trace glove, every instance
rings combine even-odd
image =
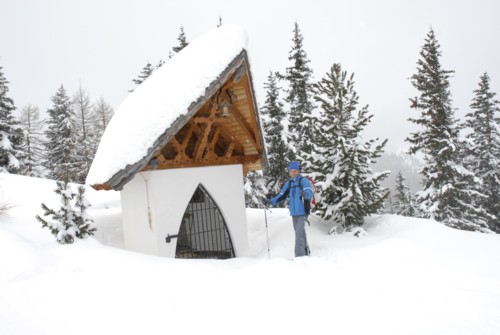
[[[307,199],[307,194],[305,190],[301,190],[300,195],[302,198]]]
[[[266,198],[262,197],[261,199],[261,203],[265,206],[270,206],[272,204],[271,200],[270,200]]]

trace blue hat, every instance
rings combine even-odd
[[[297,161],[294,161],[290,162],[288,167],[288,171],[292,170],[296,170],[300,171],[300,166],[298,162]]]

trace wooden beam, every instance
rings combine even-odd
[[[203,135],[203,131],[197,123],[195,123],[192,119],[188,121],[188,124],[192,127],[195,134],[198,138],[201,138]]]
[[[221,126],[219,125],[215,126],[217,127],[212,139],[208,146],[208,152],[206,158],[208,160],[216,157],[215,152],[215,145],[217,144],[221,130]]]
[[[233,83],[238,83],[241,79],[244,74],[246,74],[246,66],[243,64],[237,69],[233,77]]]
[[[234,118],[241,127],[244,132],[250,141],[256,149],[260,152],[259,147],[256,142],[255,135],[253,131],[248,124],[241,114],[235,107],[229,109]]]
[[[196,158],[196,151],[201,150],[200,146],[206,132],[202,127],[191,119],[187,124],[189,127],[184,137],[180,143],[175,136],[168,142],[173,145],[177,152],[176,156],[173,160],[178,164],[189,162],[194,158]],[[215,153],[215,146],[218,146],[224,153],[224,158],[228,151],[229,145],[225,143],[232,142],[229,158],[233,153],[244,154],[244,146],[233,136],[230,133],[222,124],[216,123],[217,129],[211,142],[210,142],[207,155],[209,155],[208,159],[214,157],[218,157]],[[194,149],[193,158],[188,156],[185,151],[193,134],[197,135],[198,142]],[[205,128],[210,132],[208,125],[204,124]],[[204,151],[200,151],[201,155]]]
[[[184,159],[189,160],[190,158],[186,153],[186,149],[195,130],[193,126],[190,126],[186,135],[181,144],[180,149],[180,153],[182,154],[183,158]]]
[[[234,141],[229,144],[224,153],[224,157],[225,159],[229,159],[232,155],[234,149],[235,143]]]
[[[177,164],[171,160],[167,160],[167,163],[159,165],[158,169],[165,169],[182,168],[191,167],[210,166],[217,165],[240,164],[250,164],[258,161],[261,157],[260,153],[255,155],[245,156],[233,156],[227,159],[224,157],[215,157],[214,159],[207,161],[196,161],[192,160],[188,162],[184,162]]]
[[[170,141],[177,151],[178,155],[181,150],[181,146],[179,142],[178,141],[175,136],[173,137],[172,137],[171,141]]]
[[[107,191],[112,190],[112,187],[110,185],[106,184],[95,184],[90,186],[92,187],[92,188],[98,191],[103,190]]]
[[[191,125],[188,129],[188,130],[185,135],[185,136],[182,140],[181,147],[184,151],[185,150],[194,131],[194,126],[196,125]]]
[[[241,165],[243,166],[243,177],[246,177],[249,171],[249,169],[247,165],[245,164]]]
[[[261,159],[261,154],[252,154],[254,155],[249,155],[243,156],[243,163],[249,164],[250,163],[254,163]]]
[[[215,117],[209,116],[211,117],[195,117],[191,119],[196,123],[205,123],[209,122],[214,123],[223,123],[227,122],[227,118],[223,117]]]
[[[216,110],[217,112],[216,108],[214,108],[213,104],[210,110],[210,117],[214,118],[216,114]]]
[[[227,126],[230,120],[226,117],[223,118],[215,116],[217,111],[212,105],[209,110],[204,110],[203,113],[197,113],[195,117],[188,121],[188,124],[194,127],[195,134],[199,138],[203,138],[203,131],[199,123],[206,124],[207,119],[208,120],[213,117],[214,123],[221,125],[220,135],[225,142],[231,142],[235,141],[234,148],[235,151],[241,154],[244,154],[244,147],[242,143],[231,133]],[[227,85],[218,90],[221,92],[226,90],[232,87],[231,85]],[[193,120],[201,121],[197,123]],[[199,116],[202,115],[211,115],[209,116]]]
[[[182,144],[178,142],[178,141],[174,136],[171,141],[172,145],[174,146],[177,151],[177,155],[175,156],[174,160],[178,162],[182,160],[189,160],[190,158],[186,155],[185,151],[185,147],[186,147],[189,140],[189,138],[185,139],[187,138],[184,139]],[[189,137],[191,136],[186,136]]]
[[[167,162],[167,161],[163,154],[161,152],[156,156],[157,158],[160,162],[160,164],[163,164]]]
[[[244,148],[243,144],[239,142],[237,138],[232,134],[231,133],[229,129],[224,125],[221,130],[221,135],[227,144],[228,143],[235,142],[234,145],[234,150],[240,154],[244,154]]]
[[[259,132],[258,126],[259,124],[259,120],[257,120],[256,108],[257,108],[254,103],[253,94],[252,90],[251,89],[250,79],[248,75],[247,74],[245,82],[244,80],[244,86],[246,93],[246,99],[248,106],[250,109],[250,115],[254,117],[255,123],[254,132],[257,151],[260,153],[262,152],[262,145],[261,139],[258,132]]]
[[[210,133],[212,124],[211,122],[208,122],[203,132],[203,135],[201,139],[199,138],[197,144],[196,142],[194,153],[194,157],[195,161],[201,160],[202,157],[201,157],[206,147],[209,133]]]

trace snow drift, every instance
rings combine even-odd
[[[79,241],[72,245],[60,245],[34,219],[41,201],[52,203],[59,199],[52,193],[56,182],[38,179],[2,174],[0,180],[4,194],[15,206],[8,216],[0,216],[0,334],[163,334],[167,333],[250,334],[437,334],[500,334],[500,236],[460,231],[446,227],[434,221],[386,215],[369,218],[366,226],[367,236],[359,238],[349,235],[327,235],[328,226],[314,217],[308,231],[313,257],[293,259],[293,229],[286,209],[274,209],[268,214],[271,260],[267,259],[266,229],[263,210],[247,210],[251,248],[246,257],[222,261],[168,259],[129,252],[102,244],[120,246],[120,218],[118,193],[89,191],[88,197],[93,206],[90,211],[100,229],[97,238]]]

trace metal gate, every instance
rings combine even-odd
[[[204,187],[200,184],[194,193],[190,201],[184,214],[177,238],[178,238],[176,249],[176,258],[193,258],[216,259],[226,259],[235,257],[233,246],[225,221],[219,209],[214,201]]]

